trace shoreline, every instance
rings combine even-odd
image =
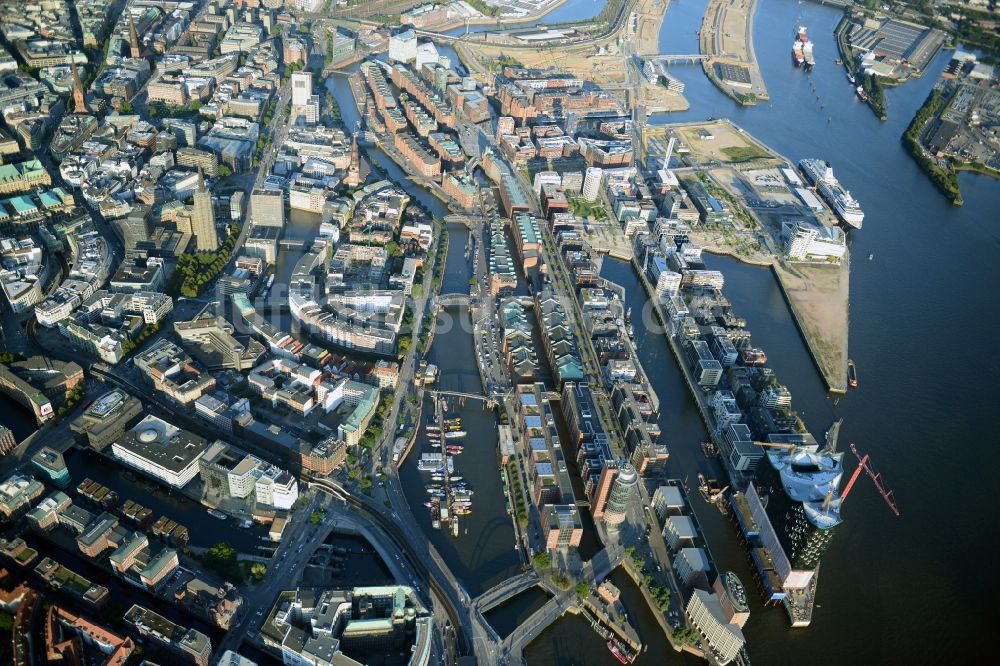
[[[747,6],[735,7],[724,0],[709,0],[699,31],[699,49],[701,53],[710,57],[702,60],[702,68],[707,78],[724,94],[743,106],[752,106],[769,99],[766,86],[755,54],[753,32],[758,0],[748,0]],[[745,93],[738,90],[736,84],[728,84],[715,73],[715,64],[739,65],[746,68],[749,78],[749,86]],[[736,42],[737,52],[727,54],[723,48],[723,41],[728,34],[724,28],[730,7],[738,12],[737,18],[743,27],[742,42]]]

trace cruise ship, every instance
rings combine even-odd
[[[844,189],[834,175],[832,168],[827,162],[819,159],[804,159],[798,164],[809,182],[816,187],[817,191],[833,209],[841,220],[855,229],[861,229],[864,215],[859,203],[855,200],[848,190]]]

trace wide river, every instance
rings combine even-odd
[[[1000,371],[1000,360],[991,352],[970,366],[970,350],[992,348],[1000,318],[1000,300],[988,293],[1000,284],[1000,182],[976,175],[960,176],[965,206],[951,207],[903,150],[899,139],[950,56],[941,52],[922,77],[888,92],[889,121],[882,123],[856,99],[840,67],[832,33],[841,12],[820,5],[789,0],[761,0],[754,28],[755,47],[771,98],[770,103],[744,110],[713,88],[698,66],[672,68],[686,84],[691,111],[669,116],[670,122],[727,116],[788,158],[820,157],[832,163],[839,178],[861,202],[866,212],[864,229],[852,233],[850,352],[858,367],[860,387],[835,403],[826,393],[770,273],[723,258],[708,261],[727,275],[725,291],[750,329],[811,430],[820,437],[835,415],[843,418],[841,448],[853,442],[870,455],[894,493],[903,517],[896,518],[864,477],[844,507],[845,520],[822,564],[817,608],[810,628],[791,630],[782,610],[763,611],[758,602],[745,629],[752,659],[758,664],[949,663],[957,657],[983,654],[991,608],[998,591],[997,579],[984,568],[998,544],[986,515],[997,484],[988,457],[1000,441],[991,413],[990,384]],[[693,478],[704,430],[664,340],[637,329],[639,352],[661,400],[663,436],[671,448],[670,473]],[[706,1],[684,0],[670,4],[660,39],[661,53],[690,53],[697,49],[697,33]],[[579,626],[565,620],[540,639],[528,654],[532,663],[594,663],[591,641],[570,639]],[[712,509],[702,506],[699,511],[719,566],[735,570],[749,587],[753,580],[732,528]],[[808,26],[818,62],[810,77],[791,65],[788,47],[798,24]],[[611,261],[605,263],[604,276],[623,284],[636,306],[644,299],[630,266]]]

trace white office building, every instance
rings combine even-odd
[[[200,458],[215,447],[226,446],[220,443],[210,445],[206,440],[152,415],[149,415],[111,444],[114,457],[125,464],[176,488],[181,488],[198,475]]]
[[[313,94],[313,86],[312,73],[308,71],[294,72],[291,79],[292,87],[292,103],[291,120],[293,124],[298,118],[302,118],[307,123],[316,124],[319,119],[319,96]]]
[[[834,226],[828,227],[811,224],[804,221],[783,223],[783,230],[785,255],[789,260],[798,261],[816,261],[841,260],[846,251],[846,238],[842,229]]]
[[[731,623],[717,595],[695,588],[685,611],[693,626],[701,636],[703,646],[707,646],[715,658],[714,661],[722,665],[730,663],[736,659],[745,643],[745,638],[738,624]]]
[[[586,171],[582,192],[583,198],[588,201],[596,201],[600,196],[603,177],[603,169],[599,167],[589,167]]]
[[[293,476],[285,470],[269,465],[256,480],[255,489],[257,502],[278,509],[289,510],[298,498],[298,491],[297,482]]]
[[[390,36],[388,56],[390,61],[405,62],[415,61],[417,57],[417,38],[414,30],[408,28]]]
[[[536,196],[541,196],[542,187],[545,185],[551,185],[559,188],[562,184],[562,178],[558,172],[550,171],[542,171],[535,174],[533,184],[533,188]]]

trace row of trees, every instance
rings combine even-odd
[[[877,75],[865,73],[862,79],[862,87],[865,93],[868,97],[868,103],[879,118],[883,121],[887,119],[887,107],[883,83]]]
[[[174,271],[168,291],[172,294],[190,298],[198,296],[210,282],[216,278],[225,267],[231,256],[239,231],[239,225],[233,224],[229,226],[227,238],[219,249],[214,251],[207,251],[181,255]]]
[[[944,167],[927,155],[921,142],[921,135],[927,123],[937,116],[942,109],[945,102],[945,97],[941,91],[933,89],[923,104],[918,110],[902,138],[903,143],[912,157],[927,174],[938,188],[954,205],[959,205],[963,202],[956,173],[953,169]]]

